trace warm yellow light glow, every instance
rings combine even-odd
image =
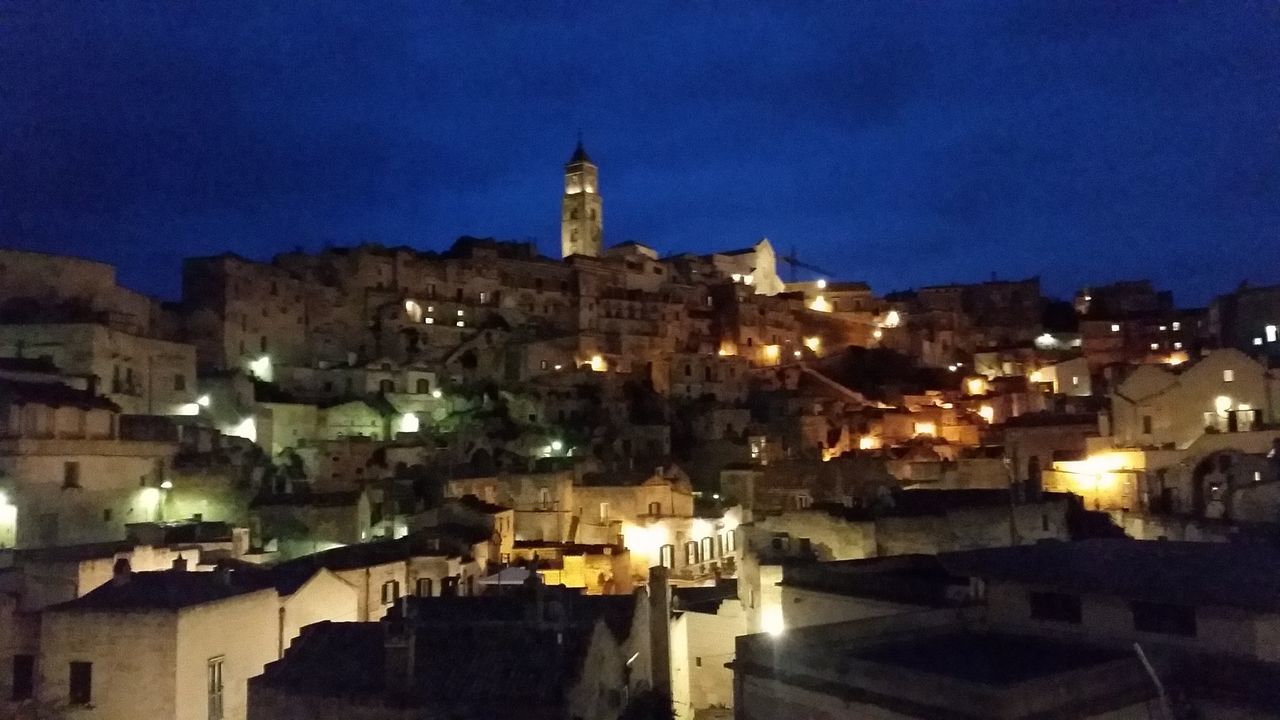
[[[442,398],[442,392],[439,388],[431,390],[431,396],[436,399]]]
[[[718,352],[718,356],[733,356],[737,354],[736,344],[729,340],[722,340],[719,347]]]
[[[832,311],[832,306],[825,298],[823,295],[818,295],[811,303],[809,307],[811,310],[819,312],[828,313]]]
[[[211,399],[209,395],[205,394],[197,398],[196,404],[202,407],[209,407],[211,403]]]
[[[876,328],[878,329],[873,330],[872,336],[876,339],[881,339],[883,335],[883,330]]]
[[[816,354],[821,346],[821,338],[816,336],[811,337],[804,338],[804,345]]]
[[[751,275],[745,275],[743,278],[743,283],[748,286],[752,286],[755,278]]]
[[[255,442],[257,438],[256,425],[255,418],[247,417],[237,424],[224,429],[224,434],[231,436],[240,437]]]
[[[769,345],[763,346],[762,351],[765,358],[769,360],[776,360],[780,354],[780,346],[776,345]]]
[[[556,452],[560,452],[563,448],[563,442],[559,440],[553,440],[550,445],[552,451]]]
[[[889,310],[884,317],[881,323],[882,326],[888,328],[895,328],[899,326],[901,322],[901,318],[899,312],[896,310]]]
[[[916,422],[914,425],[914,431],[916,435],[936,436],[936,423],[932,422]]]
[[[161,497],[161,492],[159,488],[153,487],[144,487],[139,492],[139,499],[141,504],[153,510],[158,507]]]
[[[194,416],[199,414],[201,407],[198,403],[193,402],[191,403],[185,403],[178,406],[175,411],[175,414],[186,416]]]
[[[871,435],[864,435],[859,437],[858,444],[859,449],[867,450],[872,449],[878,449],[881,443],[879,438]]]
[[[819,289],[825,289],[827,286],[827,281],[824,279],[820,279],[816,281],[816,287]]]
[[[987,382],[985,378],[976,377],[970,378],[966,381],[966,387],[969,395],[981,395],[986,393],[987,389]]]
[[[411,321],[416,322],[420,321],[422,318],[422,308],[418,303],[412,300],[406,300],[404,304],[405,310],[407,315]]]
[[[781,607],[767,607],[762,610],[761,619],[761,627],[763,631],[776,637],[784,633],[785,629],[785,625],[783,613]]]
[[[404,433],[415,433],[419,431],[420,425],[419,417],[412,413],[405,413],[400,418],[398,424],[398,431]]]
[[[800,359],[802,356],[802,352],[799,350],[794,350],[793,355],[796,359]]]
[[[1036,370],[1031,372],[1029,376],[1029,380],[1034,383],[1039,383],[1044,381],[1042,372],[1040,370]]]
[[[272,381],[272,365],[270,355],[263,355],[249,363],[249,370],[252,375],[258,379],[268,382]]]
[[[602,356],[597,354],[592,356],[590,360],[590,366],[593,371],[598,372],[605,372],[608,368],[606,361]]]
[[[1227,396],[1218,396],[1213,403],[1216,411],[1220,416],[1225,417],[1227,416],[1233,405],[1233,400]]]
[[[1186,362],[1189,358],[1186,352],[1174,352],[1169,355],[1165,362],[1171,366],[1176,366]]]
[[[661,525],[642,526],[624,522],[622,530],[624,546],[633,553],[655,558],[663,545],[668,544],[667,534]]]
[[[993,423],[995,415],[994,408],[989,405],[982,405],[979,409],[978,414],[988,423]]]

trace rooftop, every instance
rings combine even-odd
[[[132,572],[104,584],[79,598],[50,607],[54,611],[102,611],[173,610],[218,601],[268,588],[269,584],[259,574],[228,570],[209,572],[178,570]]]
[[[498,633],[486,628],[434,626],[417,632],[414,640],[416,656],[427,661],[413,663],[414,676],[409,693],[396,699],[409,705],[467,709],[464,717],[481,719],[510,717],[513,708],[528,709],[562,704],[567,689],[577,677],[590,639],[590,630],[557,630],[547,627],[512,627]],[[326,621],[306,627],[281,660],[269,664],[254,683],[307,695],[341,698],[377,697],[388,694],[384,623],[335,623]]]
[[[1280,612],[1280,549],[1261,544],[1142,541],[1126,539],[1095,539],[1075,542],[1046,541],[1034,545],[948,553],[938,557],[946,569],[954,574],[1029,584],[1074,593],[1203,606],[1233,607],[1262,612]]]
[[[84,409],[103,409],[119,413],[119,407],[109,400],[84,390],[80,390],[57,382],[32,382],[4,379],[0,379],[0,398],[4,398],[14,404],[40,404],[52,407],[74,407]]]
[[[1053,640],[1040,637],[954,631],[906,638],[869,648],[851,651],[849,656],[864,660],[986,685],[1006,686],[1119,659],[1130,655],[1115,649]]]

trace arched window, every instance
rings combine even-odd
[[[385,393],[392,393],[395,389],[393,380],[385,379],[381,380],[379,384],[380,392]]]
[[[426,394],[430,393],[430,381],[425,378],[419,378],[416,383],[416,392],[419,394]]]

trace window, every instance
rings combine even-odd
[[[395,389],[393,380],[384,379],[380,381],[379,386],[380,392],[385,393],[392,393]]]
[[[399,582],[395,580],[391,580],[383,583],[381,591],[381,600],[382,604],[387,605],[394,603],[399,597]]]
[[[264,353],[268,351],[268,342],[266,336],[260,336],[260,351]]]
[[[1229,383],[1234,381],[1234,369],[1225,369],[1222,374],[1222,378],[1224,383]]]
[[[725,533],[725,552],[736,552],[736,531],[730,530]]]
[[[674,546],[670,544],[661,546],[659,554],[659,565],[666,568],[674,568]]]
[[[103,521],[106,522],[111,522],[113,515],[112,509],[108,508],[105,508],[102,513]]]
[[[1153,418],[1149,415],[1144,415],[1142,418],[1142,430],[1143,434],[1151,434],[1153,430]]]
[[[1118,324],[1112,324],[1110,327],[1111,332],[1115,333],[1120,331],[1120,325]]]
[[[1277,342],[1278,336],[1278,329],[1276,325],[1266,325],[1265,330],[1266,342]]]
[[[648,504],[648,515],[660,516],[662,514],[661,503],[659,502],[652,502]]]
[[[70,683],[69,702],[73,705],[88,705],[92,699],[92,662],[72,661],[69,665],[69,675]]]
[[[80,477],[80,465],[78,461],[68,461],[64,463],[64,468],[63,489],[81,488]]]
[[[691,565],[697,564],[699,561],[699,550],[698,543],[691,541],[685,543],[686,564]]]
[[[1146,602],[1132,602],[1131,607],[1134,629],[1138,631],[1190,637],[1195,637],[1197,633],[1195,607]]]
[[[551,502],[551,493],[549,488],[542,487],[544,488],[539,488],[539,503],[541,509],[549,509]]]
[[[186,379],[184,374],[175,374],[173,383],[175,391],[184,391],[186,388]]]
[[[479,304],[485,304],[489,303],[489,293],[485,291],[481,291],[479,294]]]
[[[700,542],[700,556],[705,561],[713,560],[715,555],[714,550],[714,539],[711,537],[705,537]]]
[[[1174,331],[1179,331],[1181,328],[1181,323],[1176,321],[1174,322],[1173,322],[1171,326]]]
[[[418,394],[428,394],[430,391],[430,380],[423,378],[421,378],[416,381],[416,390]]]
[[[600,519],[603,521],[607,521],[609,517],[609,502],[600,502],[599,507]]]
[[[32,698],[34,694],[34,677],[35,657],[31,655],[13,655],[11,693],[11,700],[20,701]]]
[[[1074,624],[1080,624],[1082,615],[1081,600],[1078,596],[1061,593],[1045,592],[1031,592],[1029,595],[1030,613],[1033,619]]]
[[[424,577],[417,580],[416,595],[420,597],[430,597],[434,595],[433,579]]]
[[[208,661],[207,670],[208,716],[208,720],[222,720],[224,716],[223,711],[223,671],[224,657],[216,657]]]

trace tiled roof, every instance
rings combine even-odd
[[[98,611],[171,610],[217,601],[265,589],[271,586],[261,575],[234,570],[209,572],[178,570],[132,572],[126,578],[107,582],[82,597],[50,607],[54,611]]]

